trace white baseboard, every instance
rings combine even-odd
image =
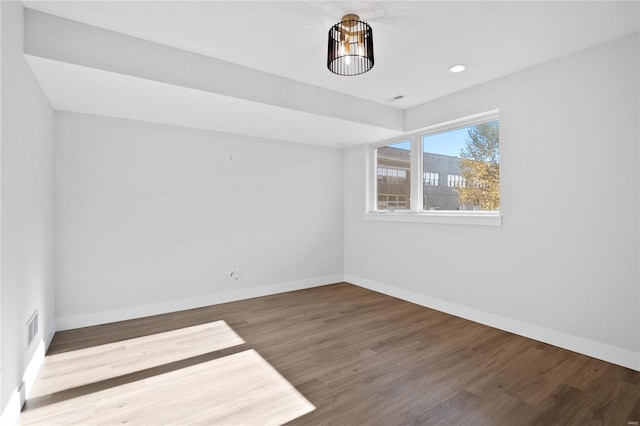
[[[589,356],[629,368],[640,371],[640,353],[635,352],[539,326],[496,315],[453,303],[444,301],[411,291],[351,275],[345,274],[344,281],[365,288],[443,312],[516,334]]]
[[[49,326],[46,333],[33,354],[23,374],[23,379],[19,388],[14,390],[7,404],[2,411],[0,418],[0,426],[12,426],[17,424],[20,413],[30,392],[33,387],[39,371],[44,361],[45,355],[50,345],[56,329],[55,323]]]
[[[342,282],[344,277],[341,273],[335,275],[319,277],[259,287],[255,287],[205,295],[201,296],[145,305],[136,306],[115,310],[105,311],[88,314],[57,318],[57,330],[59,331],[108,323],[160,314],[173,312],[241,300],[298,290]]]
[[[20,412],[23,405],[21,401],[24,397],[23,386],[19,389],[14,390],[8,402],[4,408],[0,417],[0,426],[13,426],[17,424]]]

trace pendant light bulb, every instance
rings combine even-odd
[[[358,47],[357,52],[358,56],[364,57],[364,41],[361,33],[358,37],[358,41],[357,46]]]

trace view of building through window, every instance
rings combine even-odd
[[[417,184],[422,185],[423,195],[422,210],[459,210],[498,211],[500,206],[499,197],[499,121],[496,120],[467,127],[421,137],[422,153],[422,182]],[[411,140],[381,146],[376,149],[377,200],[376,209],[381,210],[403,210],[410,209],[411,159]]]
[[[437,134],[424,136],[422,140],[423,160],[424,170],[441,174],[440,185],[435,186],[425,179],[423,183],[423,210],[474,210],[495,211],[499,210],[499,143],[498,138],[499,120],[488,122]]]
[[[424,185],[431,186],[438,186],[439,184],[439,173],[433,172],[424,172]]]
[[[458,175],[453,175],[449,174],[447,177],[448,187],[465,187],[466,185],[466,181],[462,176]]]
[[[411,154],[410,141],[404,141],[377,148],[376,155],[377,195],[377,201],[376,205],[378,210],[406,210],[410,208],[410,184]]]

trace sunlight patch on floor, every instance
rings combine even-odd
[[[243,344],[245,341],[239,336],[223,320],[149,335],[82,349],[47,356],[41,369],[35,386],[28,396],[29,399],[40,397],[132,373]]]
[[[247,350],[235,354],[126,384],[22,412],[20,424],[83,424],[87,425],[104,424],[177,424],[280,425],[313,411],[315,407],[254,350]]]

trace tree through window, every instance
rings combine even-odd
[[[448,178],[440,184],[435,185],[425,172],[423,183],[423,210],[458,210],[499,211],[499,120],[488,122],[428,135],[422,136],[423,170],[429,170]]]

